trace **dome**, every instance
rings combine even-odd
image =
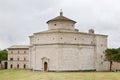
[[[48,21],[47,20],[48,28],[49,30],[53,29],[51,30],[55,29],[53,30],[57,29],[58,31],[58,29],[67,30],[75,30],[75,25],[76,21],[75,21],[63,16],[63,12],[61,11],[59,16],[56,17]]]
[[[52,19],[47,21],[47,23],[51,22],[52,21],[70,21],[74,23],[76,23],[76,21],[75,21],[63,16],[63,12],[60,12],[60,16],[58,16]]]

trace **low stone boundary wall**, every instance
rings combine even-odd
[[[115,71],[120,71],[120,63],[116,62],[113,62],[112,66],[112,70]]]

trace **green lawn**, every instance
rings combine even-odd
[[[120,80],[120,72],[34,72],[27,70],[0,70],[0,80]]]

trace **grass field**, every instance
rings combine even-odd
[[[27,70],[0,70],[0,80],[120,80],[120,72],[34,72]]]

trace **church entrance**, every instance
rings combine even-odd
[[[49,69],[49,59],[46,57],[41,58],[42,60],[42,71],[48,71]]]
[[[44,71],[47,71],[48,66],[47,62],[44,62]]]

